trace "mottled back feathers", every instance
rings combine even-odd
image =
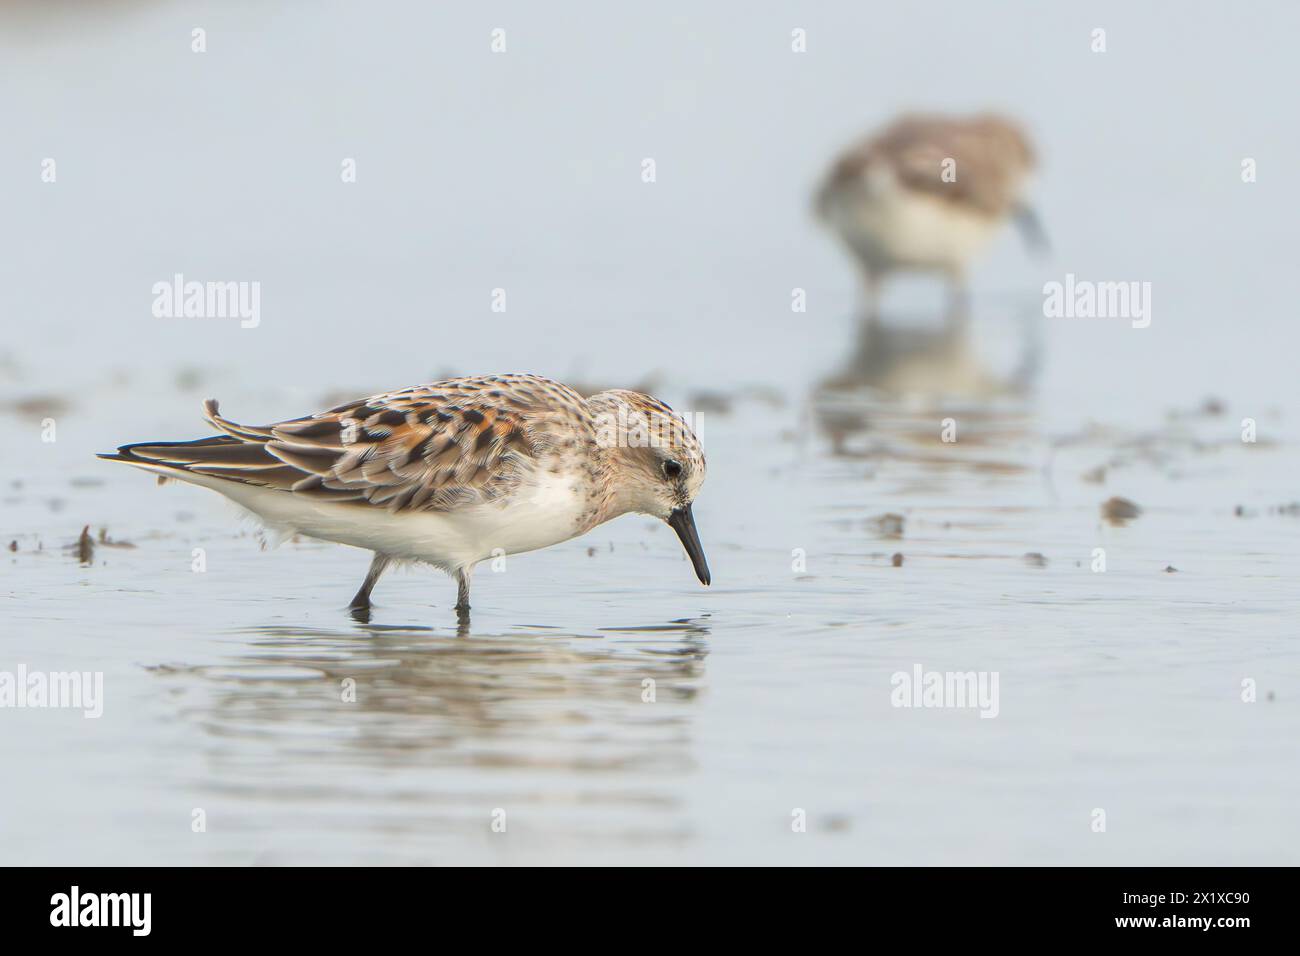
[[[245,426],[222,417],[215,401],[205,403],[205,418],[225,436],[186,443],[154,443],[122,446],[117,459],[155,464],[331,501],[381,506],[391,511],[442,511],[500,500],[510,495],[532,472],[550,466],[551,460],[595,442],[583,397],[566,386],[538,376],[504,375],[461,378],[395,391],[341,405],[316,415],[262,426]]]
[[[840,156],[818,195],[819,209],[832,200],[836,191],[869,175],[873,169],[887,171],[905,188],[935,196],[993,217],[1007,214],[1017,200],[1022,181],[1035,165],[1034,154],[1023,131],[1012,121],[991,114],[966,118],[916,115],[902,117]],[[945,160],[954,160],[955,177],[944,178]]]

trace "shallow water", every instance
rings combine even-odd
[[[491,25],[470,5],[321,3],[292,21],[260,4],[212,5],[206,54],[191,52],[192,11],[180,4],[0,4],[5,221],[0,240],[0,548],[0,670],[103,672],[103,711],[0,709],[0,863],[1300,863],[1299,417],[1293,284],[1300,128],[1288,118],[1299,7],[1257,2],[1247,18],[1104,1],[1085,22],[1065,4],[660,3],[653,16],[621,5],[497,3]],[[701,589],[669,528],[632,516],[475,578],[473,626],[457,631],[452,582],[428,570],[386,575],[365,626],[344,611],[369,562],[362,552],[300,540],[268,552],[217,496],[92,458],[124,441],[199,437],[199,402],[212,395],[238,420],[272,421],[440,376],[512,371],[653,391],[685,412],[703,408],[710,474],[695,510],[715,583]],[[1008,232],[972,272],[976,325],[967,349],[933,331],[942,291],[925,279],[901,280],[884,295],[893,330],[855,373],[878,390],[827,391],[853,349],[854,271],[809,215],[809,195],[838,149],[901,110],[1005,111],[1025,121],[1043,158],[1033,196],[1056,251],[1031,261]],[[1044,319],[1042,287],[1067,276],[1152,283],[1148,329],[1123,320]],[[155,317],[152,288],[180,272],[192,280],[262,282],[260,323]],[[893,706],[891,678],[923,670],[998,674],[998,713]],[[71,550],[84,526],[135,547],[96,546],[88,566]],[[1125,525],[1103,521],[1099,506],[1118,495],[1143,509]],[[496,22],[510,34],[508,55],[488,50]],[[1099,24],[1112,44],[1103,56],[1088,47]],[[1258,422],[1258,442],[1241,442],[1242,418]]]
[[[628,516],[564,546],[509,559],[503,574],[479,569],[471,626],[457,630],[450,579],[420,569],[385,577],[370,624],[353,622],[343,607],[366,568],[364,553],[301,539],[266,552],[215,495],[81,457],[62,437],[19,487],[8,474],[4,498],[6,619],[3,666],[105,672],[103,717],[58,710],[4,711],[6,782],[0,837],[9,863],[982,862],[1296,862],[1300,652],[1294,640],[1297,520],[1283,510],[1295,447],[1243,443],[1231,410],[1189,411],[1140,429],[1117,426],[1051,430],[1034,399],[921,404],[803,393],[779,405],[743,399],[702,426],[712,471],[696,510],[716,583],[699,588],[669,528]],[[998,672],[998,712],[893,707],[891,676],[913,670]],[[135,393],[107,388],[93,395],[85,432],[109,431]],[[98,546],[88,567],[67,549],[85,523],[135,547]],[[1120,526],[1102,520],[1098,505],[1115,493],[1140,503],[1142,515]],[[1257,681],[1258,703],[1241,702],[1242,679]],[[956,420],[957,442],[940,440],[943,418]],[[1091,831],[1093,809],[1106,810],[1107,832]],[[12,441],[34,425],[5,419]],[[193,548],[205,549],[206,571],[192,571]],[[1106,572],[1091,570],[1097,547],[1106,549]],[[206,831],[191,832],[194,809],[205,812]],[[1082,476],[1106,464],[1104,483]],[[791,831],[801,809],[807,832]]]

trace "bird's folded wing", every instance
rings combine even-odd
[[[879,165],[887,168],[900,185],[994,215],[1002,214],[1014,197],[1015,175],[1030,164],[1028,144],[1016,129],[989,121],[955,122],[919,116],[902,118],[874,137],[843,154],[833,172],[833,180],[842,181],[862,175],[863,171]]]
[[[205,417],[226,435],[188,443],[156,443],[125,446],[119,451],[124,460],[146,461],[196,473],[269,487],[297,495],[383,507],[391,511],[444,511],[459,506],[494,500],[511,493],[549,450],[573,441],[580,423],[574,409],[552,407],[546,394],[517,389],[459,385],[453,382],[394,392],[352,402],[313,416],[262,426],[242,425],[222,417],[215,401],[205,403]]]

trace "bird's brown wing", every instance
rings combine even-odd
[[[1027,139],[1015,124],[995,116],[960,119],[906,115],[870,139],[844,153],[832,171],[831,183],[842,183],[859,176],[874,165],[886,166],[902,186],[994,215],[1004,214],[1013,202],[1020,178],[1032,168],[1033,158]],[[948,168],[954,175],[943,175]]]
[[[441,511],[507,496],[551,451],[580,444],[587,428],[583,398],[565,386],[537,376],[495,376],[449,380],[360,399],[312,416],[261,426],[246,426],[222,417],[215,401],[205,403],[205,418],[226,435],[194,442],[124,445],[113,458],[258,485],[297,495],[383,507],[391,511]]]

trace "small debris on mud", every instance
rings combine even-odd
[[[700,391],[693,394],[690,398],[691,407],[693,411],[713,414],[726,415],[731,414],[733,407],[733,401],[731,396],[720,392],[712,391]]]
[[[208,377],[202,369],[190,365],[177,370],[174,379],[176,388],[182,391],[193,391],[206,383]]]
[[[62,415],[69,410],[70,406],[66,399],[56,395],[35,395],[17,400],[10,404],[9,410],[18,416],[30,419],[54,418]]]
[[[887,538],[901,538],[904,532],[905,522],[904,516],[896,513],[884,513],[868,519],[867,524],[868,528],[880,536]]]
[[[1100,465],[1080,475],[1082,480],[1089,483],[1098,484],[1104,483],[1108,468],[1104,465]]]
[[[94,542],[89,532],[89,525],[84,526],[76,546],[76,550],[80,563],[84,565],[88,565],[92,563],[94,554]]]
[[[1028,566],[1038,568],[1043,568],[1048,566],[1048,560],[1043,554],[1036,552],[1031,552],[1024,554],[1023,559]]]
[[[1120,524],[1138,517],[1141,513],[1141,508],[1135,503],[1125,498],[1113,496],[1101,505],[1101,512],[1104,519],[1114,524]]]
[[[128,541],[117,541],[110,538],[105,527],[101,527],[98,537],[98,544],[108,547],[134,549],[136,545]]]
[[[904,562],[904,557],[902,553],[894,553],[891,558],[891,565],[894,567],[902,567]]]
[[[1208,396],[1194,408],[1180,408],[1167,410],[1166,416],[1167,420],[1176,421],[1194,419],[1200,417],[1215,417],[1223,415],[1227,409],[1227,402],[1215,396]]]

